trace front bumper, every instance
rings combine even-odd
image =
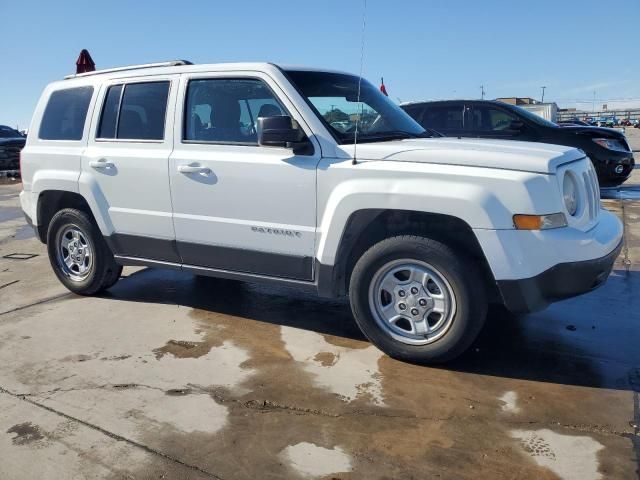
[[[605,150],[604,153],[600,152],[596,154],[590,154],[590,157],[596,169],[601,186],[616,186],[624,182],[632,174],[635,164],[635,160],[632,152],[618,152]]]
[[[553,302],[583,294],[598,288],[606,281],[622,248],[621,241],[614,250],[600,258],[559,264],[531,278],[515,280],[499,280],[497,284],[505,306],[513,313],[528,313],[543,309]]]

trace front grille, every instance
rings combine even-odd
[[[19,167],[20,152],[23,147],[19,146],[7,145],[9,146],[0,146],[0,170],[9,170],[18,169]]]
[[[583,172],[583,178],[587,194],[587,203],[590,221],[594,220],[598,216],[600,209],[600,195],[597,177],[592,167],[589,167],[588,171]]]

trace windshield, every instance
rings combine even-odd
[[[517,113],[531,121],[540,125],[550,127],[557,127],[557,124],[547,120],[542,117],[523,108],[516,106],[512,107],[517,109]]]
[[[358,102],[358,77],[353,75],[311,71],[286,71],[289,78],[329,129],[339,143],[353,143],[357,127],[357,142],[369,142],[408,138],[427,137],[432,136],[399,107],[363,78],[360,87],[360,102]]]
[[[21,138],[24,136],[17,131],[7,126],[0,125],[0,138]]]

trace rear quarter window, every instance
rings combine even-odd
[[[39,138],[43,140],[66,140],[77,141],[82,140],[87,112],[93,93],[93,87],[88,86],[54,91],[51,93],[41,121],[39,132]]]

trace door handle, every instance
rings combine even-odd
[[[196,173],[208,174],[211,173],[211,169],[207,167],[196,164],[184,164],[178,166],[178,172],[185,174]]]
[[[92,168],[101,169],[110,168],[115,166],[113,162],[108,161],[105,159],[101,159],[97,161],[90,161],[89,164]]]

